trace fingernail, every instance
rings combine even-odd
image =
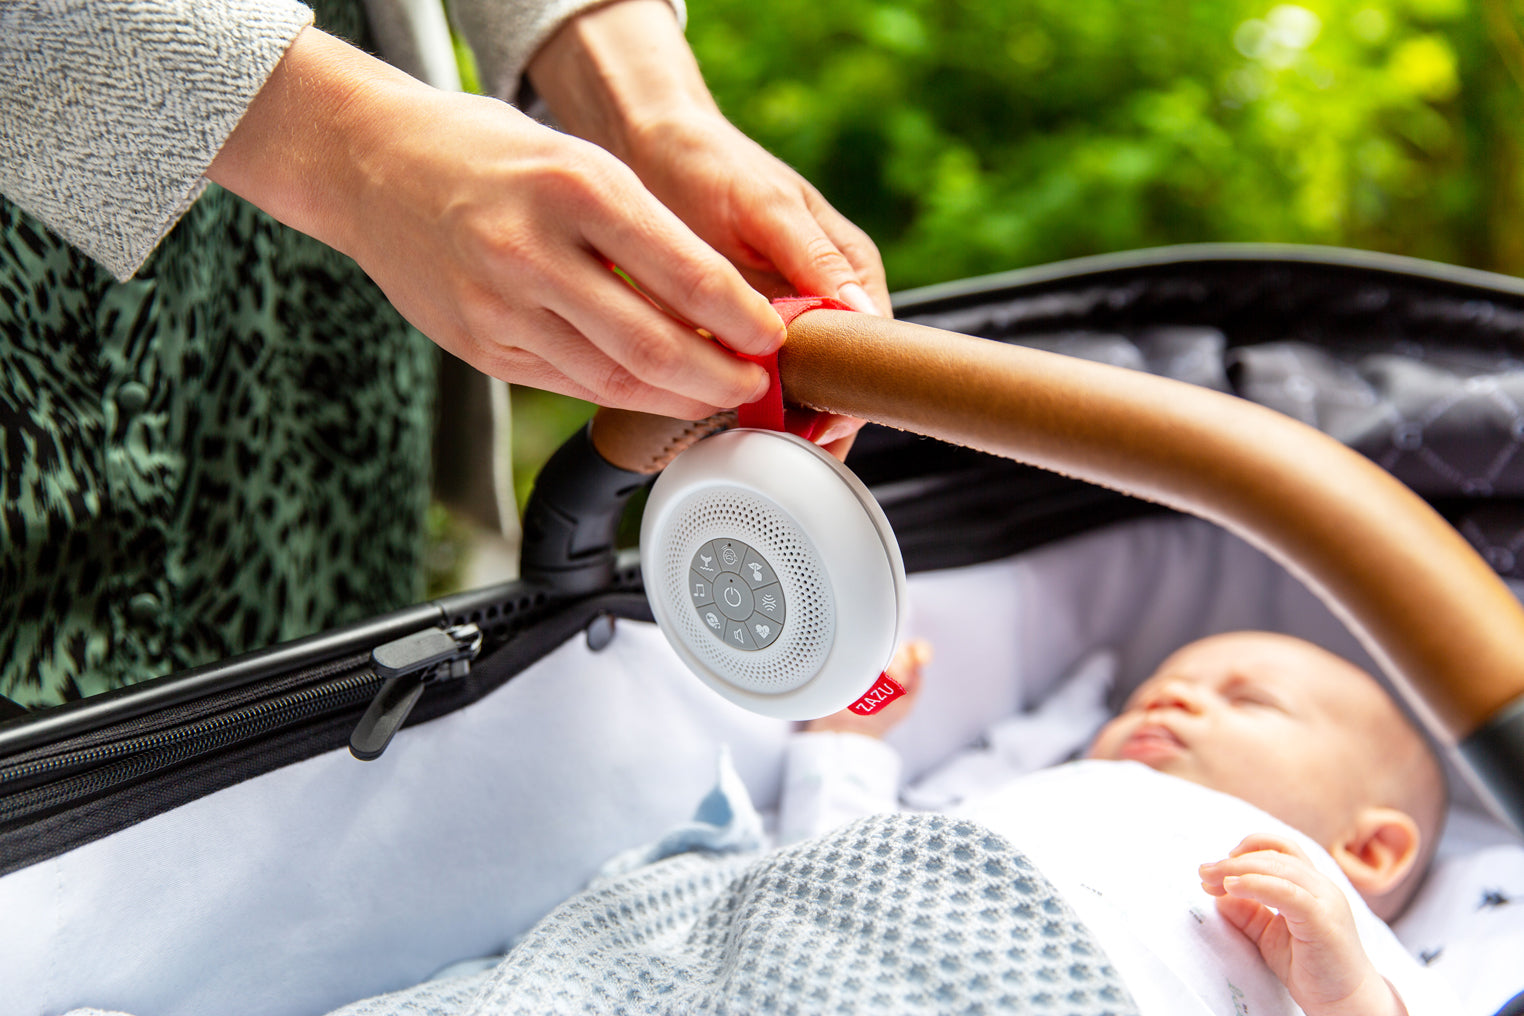
[[[815,438],[816,443],[824,445],[852,435],[858,432],[864,424],[864,420],[848,417],[834,417],[830,422],[823,433]]]
[[[783,346],[787,339],[787,327],[783,325],[780,318],[780,325],[765,353],[770,354],[776,352]]]
[[[882,313],[862,286],[856,283],[848,283],[840,288],[838,298],[856,311],[879,316]]]
[[[850,435],[853,431],[838,424],[833,424],[814,437],[815,444],[825,446]]]
[[[750,397],[743,401],[748,404],[758,401],[766,396],[771,386],[771,379],[766,371],[762,371],[759,380]]]

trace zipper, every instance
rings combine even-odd
[[[102,732],[96,743],[0,766],[0,825],[76,803],[202,755],[206,755],[303,721],[371,702],[350,743],[360,742],[374,759],[386,747],[427,684],[464,676],[482,644],[482,633],[475,624],[464,624],[449,629],[431,628],[379,646],[371,654],[369,664],[229,708],[161,729],[112,739],[110,730]],[[378,709],[378,703],[390,703],[390,708]]]
[[[465,624],[449,629],[427,629],[374,649],[371,659],[376,672],[385,681],[350,736],[350,752],[361,761],[372,761],[380,756],[417,702],[428,683],[463,677],[482,646],[483,634],[475,624]]]

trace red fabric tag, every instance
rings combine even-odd
[[[777,352],[762,356],[754,356],[742,353],[737,354],[750,361],[758,364],[768,371],[770,384],[766,394],[757,401],[738,407],[738,426],[788,432],[812,441],[825,415],[811,410],[795,409],[791,411],[785,408],[777,361]],[[846,310],[854,309],[842,302],[829,297],[790,297],[773,300],[773,305],[787,325],[807,311],[824,308]]]
[[[905,689],[884,672],[866,694],[847,708],[854,713],[865,716],[873,714],[886,705],[905,694]]]

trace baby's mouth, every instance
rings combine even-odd
[[[1184,743],[1174,732],[1159,724],[1147,723],[1136,728],[1122,745],[1119,753],[1122,758],[1138,761],[1148,764],[1173,758],[1182,753],[1185,747]]]

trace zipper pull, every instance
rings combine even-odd
[[[431,628],[379,646],[370,655],[375,673],[385,681],[352,733],[349,742],[351,753],[359,760],[372,761],[381,755],[420,697],[426,683],[464,676],[481,647],[483,634],[475,624],[466,624],[447,629]]]

